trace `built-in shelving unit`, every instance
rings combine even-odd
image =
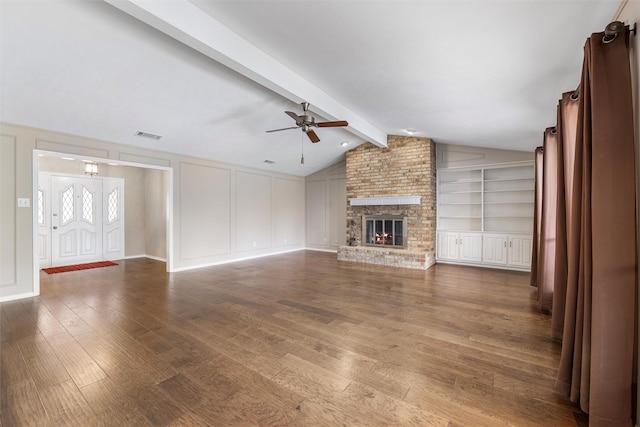
[[[438,170],[438,194],[437,227],[441,249],[437,251],[439,259],[445,261],[458,261],[505,265],[508,268],[527,269],[526,253],[531,251],[526,245],[531,241],[534,207],[534,166],[531,162],[510,165]],[[475,242],[472,261],[462,255],[468,248],[452,248],[450,244],[462,245],[480,239],[484,241],[481,250]],[[504,261],[496,254],[495,241],[504,242]],[[511,253],[514,247],[522,250],[518,253]],[[518,262],[510,263],[510,258],[517,258]],[[471,240],[473,234],[477,234],[477,239]],[[490,250],[494,255],[488,256]],[[519,243],[514,246],[513,241]]]
[[[533,165],[483,169],[483,204],[484,208],[483,223],[483,231],[492,232],[501,232],[531,234],[532,230],[534,208],[533,204],[534,198],[534,169]]]
[[[469,170],[444,171],[438,174],[438,228],[450,230],[467,231],[482,231],[482,169]]]

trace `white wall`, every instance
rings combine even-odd
[[[141,149],[109,142],[8,124],[0,124],[0,301],[35,295],[34,278],[38,271],[34,259],[33,236],[33,183],[34,171],[33,150],[43,150],[98,158],[165,166],[173,169],[173,181],[169,183],[173,190],[170,212],[173,217],[172,252],[172,264],[175,271],[304,248],[305,178],[267,172],[157,151]],[[163,219],[151,219],[148,212],[137,219],[146,226],[153,226],[155,232],[151,235],[147,233],[136,243],[127,242],[127,251],[146,251],[148,243],[153,249],[153,254],[162,257],[162,239],[157,232]],[[158,194],[149,194],[148,190],[162,182],[162,177],[153,176],[140,178],[135,194],[147,194],[147,200],[155,205],[164,203]],[[17,198],[31,198],[31,207],[17,208]]]
[[[166,171],[150,169],[145,169],[145,186],[144,195],[145,217],[145,254],[154,258],[166,260],[167,255],[166,246],[167,202],[164,190],[167,186],[168,174]]]
[[[437,169],[482,166],[501,165],[507,163],[529,161],[534,161],[534,150],[528,152],[477,147],[454,145],[436,144],[436,161]],[[542,131],[540,137],[540,145],[542,145]]]
[[[306,177],[306,188],[307,196],[306,200],[307,218],[307,248],[321,250],[337,251],[338,246],[347,245],[346,222],[347,199],[346,186],[346,162],[342,161],[328,168]]]

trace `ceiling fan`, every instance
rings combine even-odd
[[[265,131],[268,133],[300,128],[309,138],[314,143],[320,142],[320,140],[316,133],[310,128],[317,127],[341,127],[348,126],[348,121],[338,121],[316,122],[314,117],[307,115],[310,103],[306,102],[302,102],[301,104],[303,111],[303,115],[299,116],[296,113],[289,111],[284,112],[296,121],[296,126],[278,129],[269,130]]]

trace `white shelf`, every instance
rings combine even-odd
[[[533,205],[535,203],[533,202],[528,202],[510,201],[490,202],[485,201],[484,204],[485,205],[504,205],[523,204],[529,204]]]
[[[464,191],[450,191],[446,193],[449,194],[469,194],[478,193],[482,193],[482,191],[480,190],[466,190]]]
[[[508,179],[510,178],[492,179],[485,179],[484,182],[495,182],[514,181],[530,181],[535,178],[531,177],[533,178],[516,178]]]
[[[494,193],[513,192],[532,192],[536,191],[532,188],[530,189],[510,189],[490,190],[484,190],[483,193]]]
[[[442,184],[446,184],[465,183],[478,183],[482,181],[481,179],[457,179],[459,180],[455,180],[441,181]]]
[[[440,205],[464,205],[469,206],[482,205],[482,203],[476,202],[472,203],[456,202],[455,203],[449,202],[443,202],[445,203],[440,203]]]
[[[480,167],[465,169],[446,169],[438,171],[438,192],[437,229],[444,231],[452,230],[461,231],[485,231],[530,234],[533,222],[534,198],[534,164],[530,163],[500,167]]]
[[[526,220],[529,221],[533,221],[533,217],[531,216],[515,216],[507,215],[503,216],[495,215],[485,215],[484,218],[487,219],[511,219],[517,221],[522,221]]]

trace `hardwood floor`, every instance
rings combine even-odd
[[[41,297],[0,304],[0,366],[1,422],[3,426],[75,425],[232,426],[238,425],[319,426],[342,425],[398,426],[575,426],[585,415],[553,390],[560,347],[550,340],[550,319],[537,312],[526,273],[444,265],[421,271],[339,262],[332,253],[303,251],[174,274],[164,273],[164,263],[145,259],[121,261],[118,266],[50,275],[41,274]]]

